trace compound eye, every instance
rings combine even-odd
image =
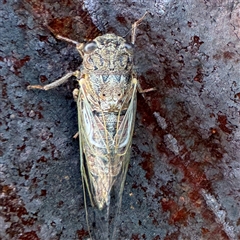
[[[90,54],[92,52],[97,48],[97,46],[96,42],[92,41],[94,42],[90,42],[85,45],[84,49],[84,53]]]

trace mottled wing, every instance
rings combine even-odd
[[[93,233],[99,239],[108,239],[110,235],[114,235],[114,224],[110,224],[112,229],[109,229],[109,222],[110,216],[115,220],[120,207],[122,194],[130,157],[132,137],[134,127],[136,110],[136,95],[137,79],[132,79],[131,87],[128,92],[129,96],[123,104],[124,107],[117,111],[112,111],[104,112],[100,110],[99,105],[97,107],[97,101],[92,101],[92,98],[83,83],[80,82],[80,89],[78,101],[78,109],[81,161],[81,172],[84,179],[84,183],[88,191],[91,203],[99,209],[95,214],[94,222],[98,225],[96,228],[100,235]],[[103,232],[108,235],[102,236]]]

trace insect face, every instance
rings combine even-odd
[[[129,73],[132,68],[132,64],[133,48],[131,44],[126,43],[126,40],[121,37],[117,36],[114,34],[105,34],[94,39],[94,41],[89,43],[85,45],[83,52],[83,62],[84,70],[89,73],[90,72],[96,74],[120,74]]]

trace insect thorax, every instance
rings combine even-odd
[[[100,75],[90,74],[89,77],[89,84],[90,84],[95,96],[97,97],[99,105],[103,111],[117,111],[121,109],[126,97],[126,93],[130,88],[131,83],[130,78],[132,76],[126,75]]]

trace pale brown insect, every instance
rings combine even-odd
[[[83,59],[83,63],[79,70],[70,73],[50,84],[44,86],[34,85],[28,86],[28,89],[35,89],[48,90],[64,83],[72,76],[76,77],[79,83],[79,89],[74,89],[73,94],[74,98],[77,103],[78,113],[78,118],[80,150],[80,165],[83,182],[84,192],[87,187],[90,200],[92,205],[98,207],[99,221],[103,221],[103,215],[106,223],[100,224],[99,235],[95,234],[96,239],[105,239],[114,238],[114,226],[111,231],[109,228],[109,215],[112,207],[115,216],[120,209],[122,194],[130,157],[132,138],[134,127],[136,111],[136,97],[138,82],[132,69],[133,65],[133,46],[135,42],[136,32],[136,28],[146,15],[145,12],[144,16],[134,23],[132,27],[132,37],[131,44],[128,44],[125,39],[114,34],[107,34],[97,37],[93,41],[86,44],[79,43],[70,39],[57,35],[56,37],[76,45],[76,47]],[[112,205],[111,195],[114,191],[115,203]]]

